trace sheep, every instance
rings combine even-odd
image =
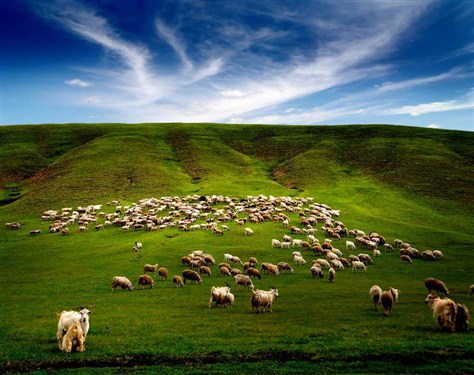
[[[266,270],[269,275],[271,274],[275,276],[279,275],[279,270],[277,266],[273,264],[269,263],[267,263],[266,266]]]
[[[374,309],[378,311],[380,309],[381,301],[382,289],[377,285],[373,285],[369,290],[369,295],[371,296],[372,300],[374,303]]]
[[[340,260],[338,259],[335,259],[331,260],[331,263],[333,267],[337,268],[337,269],[342,271],[343,269],[344,271],[344,266]]]
[[[328,269],[331,267],[329,262],[327,260],[323,259],[317,259],[316,262],[322,267]]]
[[[373,263],[373,261],[369,254],[362,253],[358,255],[358,256],[361,262],[363,262],[366,266]]]
[[[437,321],[439,325],[441,330],[447,330],[453,333],[455,332],[456,326],[455,322],[456,320],[456,304],[452,300],[448,298],[442,300],[437,294],[431,293],[426,297],[425,302],[428,306],[433,312],[433,318]]]
[[[134,247],[133,245],[132,250],[133,252],[137,252],[141,250],[142,250],[143,246],[141,242],[135,242]]]
[[[186,284],[186,280],[190,280],[193,283],[197,282],[198,284],[202,284],[202,279],[199,274],[195,271],[190,269],[187,269],[182,272],[184,283],[185,284]]]
[[[281,248],[281,242],[277,239],[272,239],[271,241],[271,245],[272,247],[276,247]]]
[[[328,272],[328,279],[330,283],[334,283],[335,281],[336,271],[331,267]]]
[[[386,316],[390,318],[392,307],[394,302],[398,303],[398,296],[400,292],[400,290],[390,287],[389,291],[383,291],[380,298],[380,301],[385,311]]]
[[[281,248],[284,249],[290,249],[291,242],[282,242],[281,244]]]
[[[191,257],[187,256],[182,256],[184,257],[181,257],[180,261],[182,265],[190,265],[191,261],[192,261]]]
[[[82,329],[83,335],[85,340],[90,327],[89,316],[92,312],[86,308],[81,308],[80,312],[74,311],[63,311],[56,316],[59,318],[58,325],[57,334],[56,334],[58,342],[59,349],[63,350],[62,349],[63,338],[67,331],[68,331],[69,327],[73,325],[75,321],[79,321]]]
[[[123,276],[114,276],[112,280],[112,289],[114,292],[117,287],[121,287],[123,289],[128,289],[129,291],[133,291],[134,288],[132,284],[129,279]]]
[[[231,276],[231,272],[229,268],[224,266],[219,268],[221,276],[225,277],[226,276]]]
[[[425,287],[427,288],[430,294],[433,290],[434,291],[439,295],[449,296],[449,291],[445,284],[441,281],[434,278],[427,278],[424,282]]]
[[[176,285],[177,288],[182,287],[183,287],[183,282],[182,277],[178,275],[174,275],[173,278],[173,284]]]
[[[233,263],[238,263],[243,264],[239,257],[231,255],[231,254],[226,253],[225,255],[224,253],[224,260]]]
[[[200,266],[199,269],[199,273],[202,274],[207,274],[209,278],[212,274],[210,268],[206,266]]]
[[[433,252],[433,256],[435,260],[440,260],[444,259],[444,257],[443,253],[439,250],[434,250]]]
[[[471,294],[474,294],[474,285],[473,283],[470,287],[470,291],[469,298],[473,295]]]
[[[285,270],[293,274],[294,272],[294,271],[288,263],[284,262],[279,262],[277,265],[278,270],[280,271]]]
[[[250,265],[255,266],[257,263],[258,265],[258,260],[254,257],[250,257],[248,260],[248,263],[249,261]]]
[[[246,275],[238,274],[234,276],[234,280],[237,286],[238,285],[242,285],[249,289],[253,289],[253,284],[250,278],[250,276]]]
[[[400,258],[401,261],[406,263],[411,264],[412,262],[411,258],[407,255],[401,255]]]
[[[346,241],[346,249],[349,250],[353,251],[356,250],[356,244],[355,246],[354,242],[350,241]]]
[[[251,304],[252,312],[256,310],[257,313],[260,313],[259,307],[263,307],[263,313],[267,308],[271,313],[272,311],[271,307],[273,302],[279,294],[277,288],[272,288],[268,291],[256,290],[252,290]]]
[[[381,256],[381,252],[379,250],[375,249],[373,251],[373,256],[376,257]]]
[[[158,273],[158,274],[162,281],[166,281],[168,277],[168,270],[166,268],[163,267],[159,268]]]
[[[360,270],[365,271],[366,269],[366,267],[364,263],[360,261],[353,261],[352,264],[352,272],[354,272]]]
[[[230,271],[232,276],[234,276],[238,274],[243,274],[243,272],[239,269],[235,268],[232,268]]]
[[[39,229],[35,229],[37,230],[31,230],[30,233],[31,236],[35,236],[40,234],[41,232],[41,230]]]
[[[214,287],[214,285],[211,289],[211,296],[209,302],[209,308],[211,307],[213,302],[215,302],[215,306],[221,305],[225,305],[230,299],[225,298],[229,292],[230,294],[230,286],[222,287]],[[233,299],[232,297],[232,301],[233,303]]]
[[[150,289],[153,288],[154,284],[154,281],[152,277],[148,275],[143,274],[142,276],[141,274],[138,280],[138,285],[141,285],[144,289],[147,284],[150,288]]]
[[[323,278],[324,276],[323,272],[322,272],[321,268],[316,265],[313,265],[310,270],[313,279],[316,278]]]
[[[143,270],[143,274],[147,274],[145,273],[150,272],[153,274],[155,274],[158,268],[158,264],[150,265],[152,264],[145,264]]]
[[[205,254],[207,255],[204,255],[204,261],[205,261],[207,265],[214,265],[216,262],[213,256],[209,254]]]
[[[85,351],[85,336],[82,328],[80,323],[78,319],[74,319],[71,325],[64,336],[60,345],[60,349],[66,353],[70,353],[74,346],[79,353]]]
[[[259,270],[255,268],[248,268],[247,270],[247,274],[248,276],[258,278],[260,281],[261,279],[261,274]]]
[[[246,227],[248,228],[245,228],[244,232],[245,236],[251,236],[255,233],[254,232],[251,228]]]
[[[306,260],[301,256],[295,256],[294,259],[295,264],[300,265],[306,264]]]

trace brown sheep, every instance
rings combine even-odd
[[[456,318],[456,304],[451,300],[447,298],[442,300],[437,294],[431,293],[426,297],[425,302],[428,306],[433,312],[433,318],[437,321],[439,325],[441,330],[447,330],[453,333],[455,332],[456,326],[455,322]]]
[[[207,274],[209,278],[212,274],[210,268],[206,266],[200,266],[199,269],[199,273],[202,274]]]
[[[166,268],[162,267],[160,269],[159,267],[158,274],[162,280],[162,281],[166,281],[168,277],[168,270]]]
[[[389,291],[386,291],[382,292],[380,300],[382,305],[385,310],[385,313],[388,318],[391,314],[392,307],[394,302],[398,303],[398,296],[400,292],[400,290],[391,287]]]
[[[187,269],[182,272],[184,283],[185,284],[186,284],[186,280],[190,280],[193,283],[197,282],[198,284],[202,284],[202,279],[199,274],[195,271],[190,269]]]
[[[174,275],[173,278],[173,284],[176,285],[177,288],[182,287],[183,287],[183,281],[181,277],[182,276],[176,275]]]
[[[412,262],[412,261],[410,257],[411,256],[405,255],[401,255],[400,258],[401,261],[404,262],[411,264]]]
[[[449,296],[449,291],[446,286],[443,282],[437,279],[433,278],[427,278],[424,282],[425,287],[427,288],[430,294],[433,290],[434,291],[439,295],[443,294],[441,295]]]
[[[261,279],[261,275],[259,270],[255,268],[250,268],[247,270],[247,274],[248,276],[258,278],[260,281]]]
[[[152,272],[150,273],[155,274],[158,268],[158,264],[150,265],[152,264],[145,264],[144,266],[143,273],[146,274],[148,272]]]
[[[140,285],[144,288],[147,285],[151,288],[149,289],[153,288],[154,284],[154,281],[152,277],[144,274],[140,276],[138,281],[138,285]]]

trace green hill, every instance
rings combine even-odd
[[[474,133],[392,126],[339,126],[335,127],[281,126],[249,126],[206,124],[71,125],[11,126],[0,128],[0,182],[2,202],[7,203],[21,197],[11,208],[29,205],[55,203],[73,204],[93,199],[100,200],[118,198],[134,200],[150,194],[159,195],[194,193],[207,194],[221,193],[240,194],[244,184],[249,194],[271,190],[277,193],[288,193],[288,189],[311,194],[339,186],[354,178],[368,178],[385,187],[417,196],[457,203],[472,203],[474,198],[474,150]]]

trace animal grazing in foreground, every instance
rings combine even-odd
[[[182,272],[183,280],[184,280],[184,284],[186,284],[186,280],[190,280],[193,283],[197,282],[198,284],[202,284],[202,278],[196,271],[188,269]]]
[[[245,228],[245,232],[244,230],[245,236],[251,236],[255,233],[254,232],[251,228]]]
[[[247,274],[248,276],[258,278],[260,281],[261,279],[261,275],[259,270],[255,268],[250,268],[247,270]]]
[[[381,301],[382,290],[378,285],[374,285],[369,289],[369,293],[374,303],[374,309],[378,311],[380,307]]]
[[[382,292],[380,300],[383,307],[385,311],[386,316],[388,317],[391,315],[391,311],[393,306],[393,302],[398,303],[398,296],[400,292],[400,290],[390,287],[389,291],[386,291]]]
[[[141,285],[143,288],[148,285],[151,288],[149,289],[153,288],[154,284],[154,281],[152,277],[148,275],[140,275],[139,279],[138,280],[138,285]]]
[[[158,271],[158,274],[160,278],[162,281],[166,281],[168,277],[168,270],[166,268],[162,267],[160,267]]]
[[[75,311],[63,311],[57,315],[59,319],[58,324],[57,334],[58,346],[62,351],[62,346],[63,338],[66,333],[71,325],[76,321],[80,323],[85,341],[90,326],[89,319],[89,315],[92,313],[86,308],[82,308],[79,312]]]
[[[150,265],[152,264],[145,264],[143,269],[143,273],[146,274],[148,272],[152,272],[150,273],[155,274],[158,268],[158,264]]]
[[[435,293],[430,293],[424,301],[433,312],[433,318],[437,321],[439,325],[441,330],[447,330],[454,333],[456,328],[456,304],[452,300],[448,298],[442,299]]]
[[[424,282],[425,287],[427,288],[430,294],[433,290],[434,291],[439,295],[443,294],[441,295],[449,296],[449,291],[445,284],[441,281],[437,279],[433,278],[427,278]]]
[[[133,291],[134,288],[132,284],[129,279],[123,276],[114,276],[112,280],[112,289],[114,292],[117,287],[121,287],[123,289],[128,289],[129,291]]]
[[[174,275],[173,278],[173,284],[176,285],[177,288],[182,287],[183,287],[183,282],[182,277],[178,275]]]
[[[74,319],[73,322],[63,337],[60,347],[61,350],[67,353],[71,352],[74,347],[77,352],[81,352],[85,351],[85,338],[83,330],[80,323],[78,319]]]
[[[293,274],[294,272],[294,271],[290,265],[288,263],[284,262],[279,262],[277,265],[278,270],[281,271],[285,270]]]
[[[261,312],[259,308],[263,306],[263,313],[267,309],[272,312],[271,306],[276,297],[278,297],[278,289],[272,288],[268,291],[256,290],[252,290],[252,294],[251,301],[252,312],[256,310],[257,314]]]
[[[202,274],[207,274],[209,278],[212,274],[210,268],[206,266],[200,266],[199,269],[199,273]]]

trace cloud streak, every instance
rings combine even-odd
[[[70,80],[66,80],[65,83],[66,84],[70,86],[80,87],[83,88],[91,86],[92,84],[91,82],[80,80],[82,79],[74,79]]]

